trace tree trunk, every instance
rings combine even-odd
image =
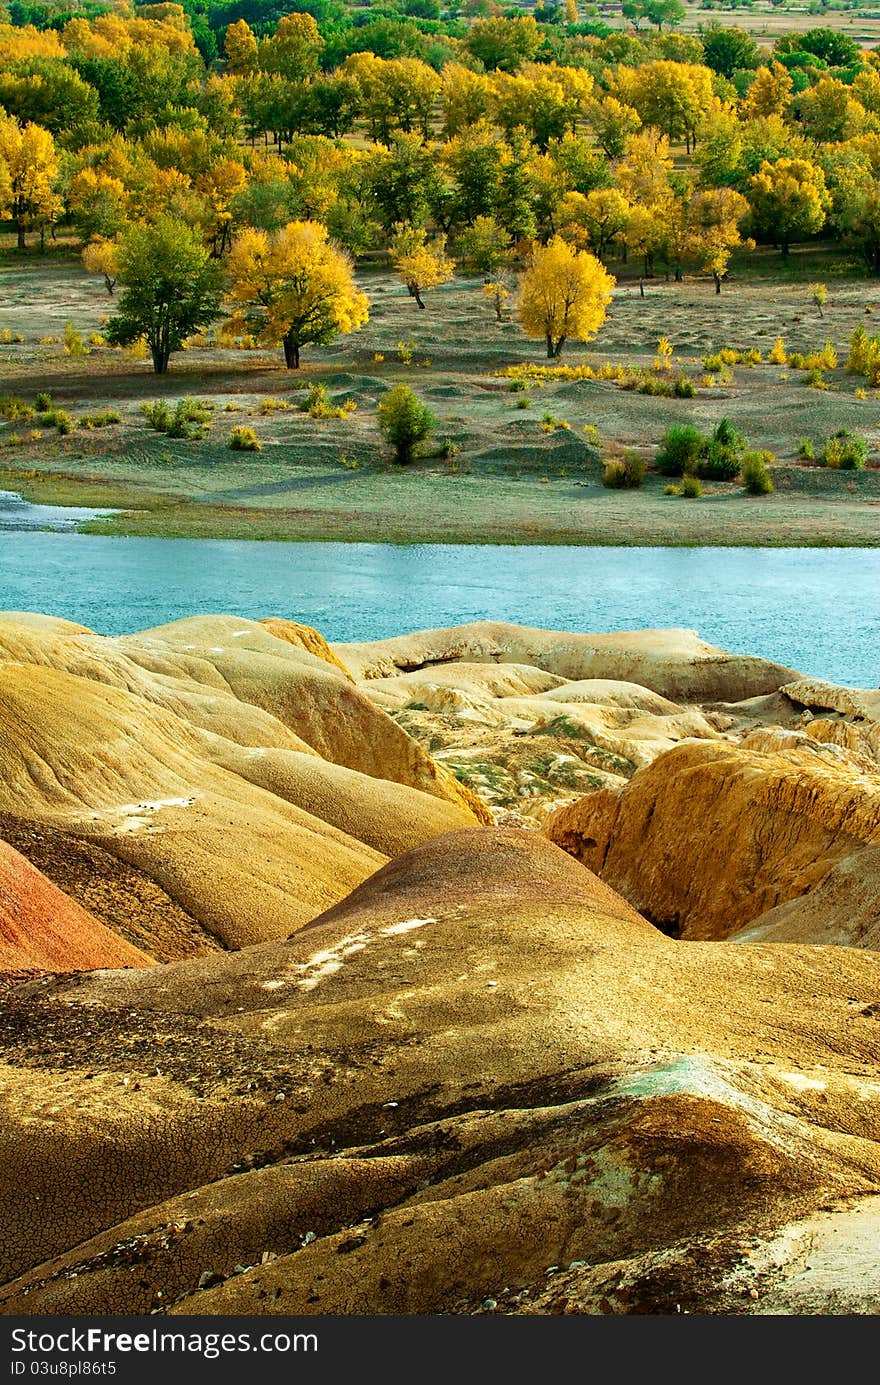
[[[151,352],[152,356],[154,373],[159,374],[163,374],[167,373],[169,353],[158,347],[152,347]]]
[[[715,291],[716,295],[721,295],[721,277],[718,273],[713,271],[713,275],[715,286]]]
[[[414,286],[413,295],[419,309],[423,310],[425,309],[425,305],[420,295],[420,291],[418,285]]]
[[[17,246],[19,250],[26,250],[25,234],[25,230],[23,222],[19,221],[17,224]]]
[[[643,278],[640,277],[639,283],[639,287],[640,297],[643,298],[645,297],[644,282]]]
[[[683,276],[680,262],[675,264],[674,278],[676,283],[683,283]]]
[[[299,369],[300,363],[300,349],[299,345],[294,343],[287,338],[284,338],[283,343],[285,362],[287,369]]]
[[[548,331],[546,334],[546,353],[548,359],[553,359],[554,355],[554,343],[551,335]]]

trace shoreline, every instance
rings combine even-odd
[[[779,490],[766,500],[746,497],[740,492],[710,492],[696,502],[665,496],[656,480],[642,491],[576,493],[570,482],[523,480],[499,484],[502,478],[468,475],[448,477],[418,470],[405,477],[382,475],[386,489],[379,497],[354,493],[360,504],[322,508],[319,502],[295,507],[213,504],[177,493],[149,489],[129,480],[9,469],[0,473],[0,486],[35,504],[110,512],[71,525],[69,531],[86,535],[300,543],[381,543],[402,546],[442,545],[543,547],[550,546],[644,548],[880,548],[880,524],[865,503],[843,498],[805,497]],[[407,490],[402,496],[399,483],[405,479]]]

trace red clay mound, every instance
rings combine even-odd
[[[101,924],[53,884],[7,843],[0,841],[0,974],[40,971],[69,972],[102,968],[137,967],[151,965],[151,959]]]

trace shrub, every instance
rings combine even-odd
[[[814,367],[808,370],[805,377],[805,384],[811,388],[823,390],[828,388],[824,375],[821,369]]]
[[[604,464],[602,484],[609,489],[633,489],[641,487],[646,473],[646,463],[639,453],[628,450],[621,459],[609,459]]]
[[[514,378],[509,384],[508,389],[510,393],[519,393],[525,391],[527,388],[527,384],[525,380],[521,378]]]
[[[68,321],[65,326],[64,333],[64,350],[66,354],[73,356],[82,356],[87,354],[87,349],[84,344],[82,334],[75,329],[72,322]]]
[[[331,402],[325,386],[321,384],[313,384],[310,388],[305,401],[299,406],[301,411],[316,419],[322,419],[341,418],[356,410],[357,406],[353,399],[346,400],[341,406],[335,405]]]
[[[5,395],[0,398],[0,416],[11,422],[28,421],[34,417],[35,410],[17,395]]]
[[[773,346],[768,354],[768,362],[775,365],[784,365],[788,364],[788,357],[785,348],[783,338],[780,336],[776,338]]]
[[[706,447],[705,454],[697,464],[696,471],[701,477],[720,481],[729,481],[735,479],[740,469],[740,460],[744,444],[744,439],[727,418],[722,418],[715,427]]]
[[[532,405],[532,399],[527,395],[520,395],[516,401],[516,408],[520,410],[528,410]]]
[[[275,397],[268,397],[259,403],[259,414],[264,415],[272,412],[281,411],[285,411],[291,407],[290,403],[283,399]],[[228,403],[225,411],[229,411],[230,407]]]
[[[170,407],[165,401],[155,401],[151,403],[142,403],[140,411],[150,427],[159,432],[166,433],[171,424],[172,414]]]
[[[232,450],[241,451],[260,451],[262,446],[253,429],[239,426],[232,430],[227,441],[227,447]]]
[[[741,475],[744,488],[748,494],[757,496],[771,494],[774,488],[768,468],[768,462],[773,459],[771,453],[751,450],[743,453]]]
[[[73,432],[76,427],[76,422],[68,412],[64,410],[54,410],[51,417],[59,435],[66,436]]]
[[[412,357],[415,346],[414,342],[410,341],[398,341],[397,346],[397,358],[400,363],[406,366],[410,365],[412,361]]]
[[[390,390],[381,399],[378,406],[378,423],[383,436],[393,449],[395,461],[402,465],[411,462],[417,445],[429,436],[436,424],[436,418],[429,408],[421,402],[409,387],[400,385]]]
[[[156,401],[150,404],[145,403],[141,405],[141,413],[153,429],[175,439],[196,440],[202,437],[210,423],[214,408],[212,404],[198,402],[190,398],[185,398],[177,403],[173,410],[166,401]]]
[[[816,456],[813,442],[810,438],[804,437],[799,440],[798,445],[797,455],[800,460],[807,461],[814,461]]]
[[[695,469],[707,445],[707,438],[693,425],[684,424],[671,426],[665,433],[657,458],[657,465],[662,475],[677,477]]]
[[[673,393],[675,397],[682,398],[693,398],[696,394],[696,389],[694,383],[688,375],[681,373],[676,377],[673,386]]]
[[[79,421],[80,426],[89,430],[108,426],[121,422],[121,415],[118,410],[111,408],[96,413],[83,415]]]
[[[673,350],[672,344],[666,336],[661,336],[658,342],[657,351],[657,355],[654,362],[654,368],[657,370],[663,370],[667,371],[671,369]]]
[[[51,396],[46,392],[41,392],[36,395],[35,406],[37,413],[47,413],[52,409]]]
[[[669,484],[664,489],[664,494],[672,496],[676,496],[681,495],[681,488],[675,484]]]
[[[680,490],[681,495],[685,498],[700,498],[703,493],[703,488],[700,480],[695,475],[685,474],[682,479]]]
[[[866,439],[847,430],[839,430],[836,434],[825,439],[823,444],[822,461],[825,466],[835,469],[854,470],[865,469],[868,457],[868,445]]]

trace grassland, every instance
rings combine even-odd
[[[73,251],[62,245],[44,257],[3,254],[0,361],[4,389],[31,401],[40,390],[75,417],[113,407],[121,422],[64,436],[33,421],[0,425],[0,487],[46,503],[92,505],[119,511],[87,526],[103,533],[309,540],[647,544],[874,545],[880,543],[880,396],[840,367],[826,373],[824,390],[807,387],[805,373],[768,364],[735,368],[729,382],[699,389],[692,400],[626,392],[611,380],[534,381],[515,394],[499,371],[540,360],[540,344],[526,341],[513,318],[498,324],[484,302],[478,281],[459,279],[429,295],[421,313],[387,270],[361,274],[372,304],[370,323],[356,335],[307,354],[302,372],[286,372],[279,353],[223,349],[208,341],[174,357],[168,377],[154,377],[147,364],[98,345],[82,356],[66,354],[61,340],[68,321],[87,339],[113,306],[99,281],[85,276]],[[749,256],[748,277],[736,266],[720,297],[703,281],[649,281],[644,299],[624,266],[608,320],[590,349],[570,349],[564,362],[651,367],[660,335],[669,337],[681,367],[699,379],[704,355],[725,346],[768,351],[779,334],[790,350],[814,351],[831,339],[844,363],[850,333],[880,313],[880,287],[832,249],[821,247],[795,253],[786,267],[772,252]],[[650,462],[666,427],[688,420],[708,429],[723,415],[733,420],[753,444],[776,453],[773,496],[750,498],[736,485],[711,484],[698,502],[665,495],[663,479],[651,473],[642,492],[611,492],[601,486],[602,459],[634,447]],[[375,406],[387,386],[405,381],[433,407],[439,422],[427,455],[406,470],[391,465],[378,432]],[[214,419],[202,441],[172,439],[149,429],[140,411],[144,401],[185,397],[212,404]],[[797,462],[798,439],[820,440],[843,426],[864,434],[872,452],[867,471],[837,472]],[[315,419],[300,410],[308,385],[321,382],[334,402],[354,401],[358,408],[343,418]],[[231,453],[225,440],[236,425],[252,426],[263,446],[258,453]],[[820,318],[807,289],[819,277],[829,284],[829,300]]]

